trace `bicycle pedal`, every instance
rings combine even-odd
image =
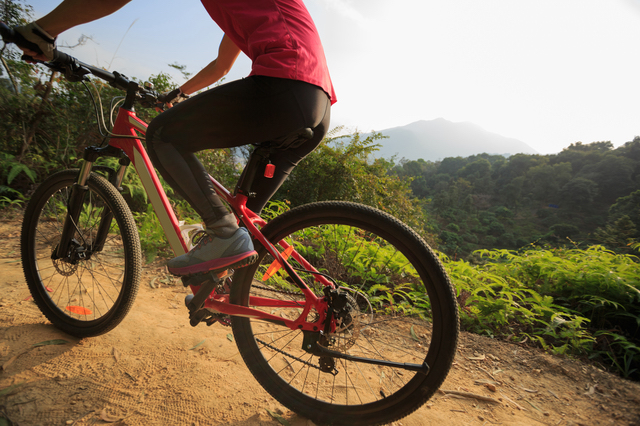
[[[228,316],[206,308],[193,312],[191,312],[189,316],[190,320],[190,325],[193,327],[197,326],[199,323],[204,322],[208,326],[218,323],[225,326],[230,326],[230,320]]]
[[[190,298],[185,298],[185,302],[188,309],[189,309],[190,314],[199,310],[203,307],[206,300],[216,288],[218,284],[218,282],[209,279],[204,281],[200,284],[198,289],[194,295]]]
[[[200,322],[205,321],[211,317],[212,316],[210,312],[208,310],[204,309],[200,309],[200,310],[193,312],[191,312],[189,316],[190,320],[190,325],[193,327],[197,326]]]

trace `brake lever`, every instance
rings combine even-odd
[[[87,69],[78,64],[74,59],[71,63],[63,64],[59,64],[63,71],[67,80],[71,82],[77,82],[87,80],[85,76],[91,72]],[[54,60],[53,64],[56,64]]]
[[[140,91],[137,96],[139,105],[146,108],[154,109],[159,112],[162,112],[166,109],[163,107],[163,103],[158,101],[158,96],[156,92],[150,91]]]
[[[76,62],[75,57],[67,63],[62,63],[55,60],[51,61],[45,61],[34,58],[28,55],[22,55],[20,59],[32,64],[40,64],[45,66],[54,71],[63,73],[66,79],[71,82],[77,82],[85,80],[84,76],[90,73],[90,71],[85,69]],[[72,57],[68,58],[72,59]]]

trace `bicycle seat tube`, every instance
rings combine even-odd
[[[239,179],[234,191],[234,195],[238,194],[242,194],[248,197],[252,197],[256,194],[250,190],[256,176],[256,174],[263,164],[267,163],[270,155],[270,149],[271,151],[270,143],[259,144],[251,153],[247,163]]]

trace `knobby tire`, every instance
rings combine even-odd
[[[415,232],[392,216],[370,207],[348,202],[319,202],[292,209],[268,223],[261,231],[273,245],[283,239],[294,246],[316,269],[331,276],[339,286],[347,286],[352,315],[340,320],[349,325],[330,336],[331,349],[362,357],[418,364],[426,362],[429,367],[428,374],[407,370],[336,359],[320,359],[302,349],[303,332],[269,322],[243,317],[232,317],[232,326],[238,348],[247,366],[261,385],[275,398],[291,410],[320,424],[349,425],[385,424],[406,416],[424,404],[444,381],[453,361],[457,345],[459,322],[455,292],[437,256]],[[249,297],[266,297],[304,302],[303,296],[281,268],[271,276],[266,272],[274,261],[263,247],[256,247],[260,258],[255,264],[236,271],[231,288],[231,303],[249,307]],[[256,308],[294,321],[303,309],[273,307]],[[322,295],[322,288],[309,273],[297,272],[317,295]],[[302,267],[292,257],[288,260],[293,267]],[[313,321],[319,313],[310,313],[306,320]]]
[[[35,303],[48,320],[64,332],[77,337],[97,336],[108,332],[118,325],[130,310],[138,290],[142,264],[140,243],[136,225],[130,210],[122,196],[108,180],[96,173],[91,173],[86,185],[88,189],[83,200],[82,211],[73,236],[75,247],[85,248],[90,255],[85,259],[77,259],[74,263],[54,258],[53,254],[59,242],[63,224],[67,214],[67,204],[70,192],[78,176],[78,170],[65,170],[52,175],[39,185],[27,206],[22,227],[21,250],[23,269],[28,286]],[[101,219],[108,211],[114,215],[109,223],[108,232],[103,248],[92,251]]]

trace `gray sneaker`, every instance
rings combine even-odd
[[[238,268],[254,263],[258,256],[254,248],[248,231],[244,228],[239,228],[230,238],[222,238],[207,230],[198,232],[201,237],[197,242],[195,247],[187,253],[170,260],[167,264],[170,273],[180,276],[188,276],[201,273],[221,271],[230,268]]]

